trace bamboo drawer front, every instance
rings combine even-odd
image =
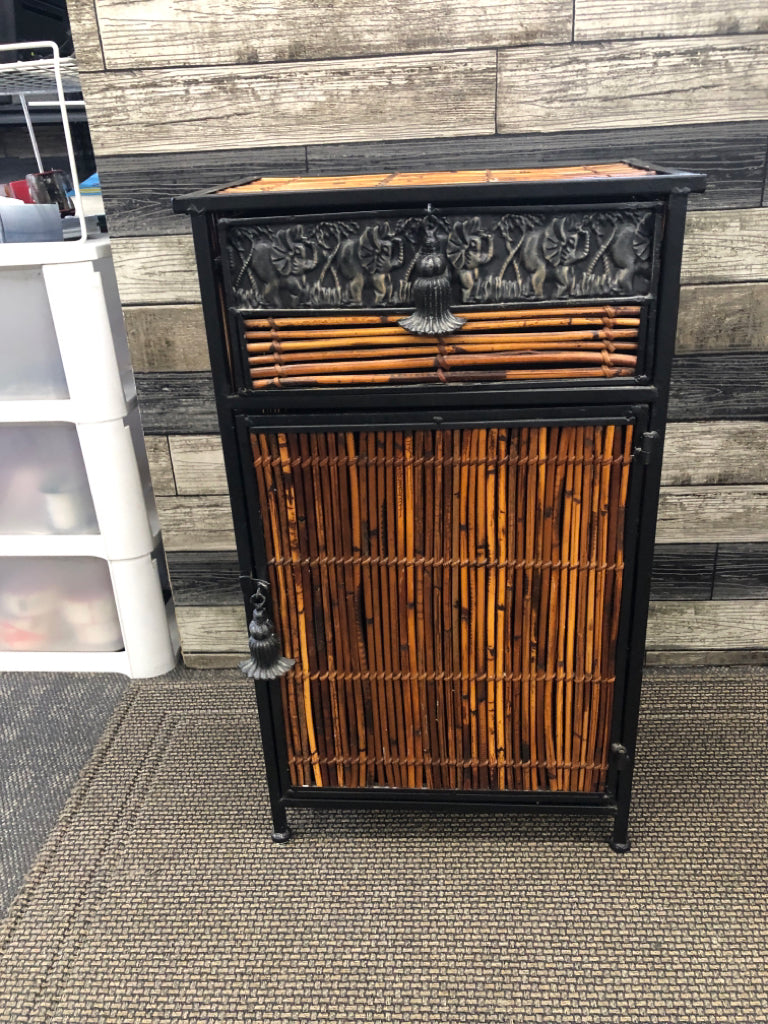
[[[631,376],[636,371],[641,306],[588,306],[481,312],[461,310],[466,322],[461,332],[449,337],[437,336],[413,338],[394,316],[340,316],[244,318],[243,324],[249,374],[253,387],[345,386],[408,383],[455,383],[541,379]]]
[[[255,178],[176,200],[177,211],[190,211],[249,633],[244,672],[255,680],[276,842],[290,837],[286,811],[294,805],[518,810],[567,809],[613,816],[612,848],[626,851],[638,707],[687,193],[704,187],[701,176],[618,163],[549,169]]]

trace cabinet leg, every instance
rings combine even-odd
[[[628,852],[631,847],[631,843],[628,837],[628,814],[624,813],[619,809],[615,818],[613,830],[610,840],[610,845],[614,852],[621,854]]]
[[[272,806],[272,820],[273,824],[272,839],[274,843],[284,843],[289,841],[292,836],[292,831],[288,824],[286,810],[282,804]]]

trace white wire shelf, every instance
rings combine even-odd
[[[35,60],[0,63],[0,95],[10,95],[55,94],[57,90],[56,63],[55,59],[35,59]],[[79,76],[75,60],[71,58],[59,58],[58,63],[63,91],[69,93],[81,91]]]

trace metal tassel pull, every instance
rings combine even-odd
[[[414,280],[411,286],[411,297],[416,310],[412,315],[398,321],[399,325],[414,335],[445,335],[458,331],[467,321],[455,316],[450,309],[451,289],[449,266],[446,257],[438,251],[438,243],[435,225],[426,219],[424,226],[425,234],[425,250],[417,261]]]
[[[241,663],[239,667],[248,678],[261,680],[278,678],[286,674],[295,664],[295,660],[283,657],[280,641],[275,632],[274,624],[267,614],[266,582],[258,580],[256,592],[252,598],[254,608],[249,628],[249,641],[250,659]]]

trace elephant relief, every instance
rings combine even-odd
[[[390,301],[392,294],[391,272],[403,264],[405,254],[403,240],[396,236],[389,224],[383,223],[367,227],[361,235],[359,245],[359,255],[362,265],[370,275],[374,290],[374,304],[383,305]]]
[[[545,285],[549,275],[555,280],[554,295],[562,294],[568,288],[569,268],[587,256],[590,246],[590,236],[580,219],[572,216],[556,217],[548,223],[526,233],[521,246],[521,264],[530,275],[533,292],[537,298],[545,298]]]
[[[596,270],[602,260],[603,273],[610,277],[610,290],[621,293],[632,293],[635,289],[635,273],[646,270],[651,251],[651,233],[647,217],[637,221],[618,221],[614,218],[604,217],[595,226],[595,233],[600,243],[598,250],[587,269],[590,273]]]
[[[280,306],[287,292],[293,303],[301,296],[305,288],[304,275],[316,266],[319,254],[316,246],[305,238],[302,226],[292,226],[276,232],[272,239],[235,231],[232,234],[232,251],[240,256],[242,264],[235,278],[235,287],[241,289],[245,300],[254,305]],[[251,288],[243,288],[243,278],[247,278]]]
[[[474,287],[478,279],[480,266],[487,264],[493,258],[494,242],[493,236],[481,229],[479,218],[475,217],[468,220],[455,222],[449,233],[446,250],[448,258],[458,273],[462,289],[462,300],[465,304],[470,301]]]

